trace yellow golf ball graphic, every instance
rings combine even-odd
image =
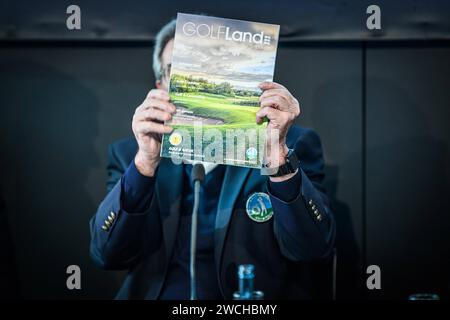
[[[182,135],[180,133],[176,132],[175,132],[171,134],[169,138],[169,141],[172,145],[177,146],[182,142]]]

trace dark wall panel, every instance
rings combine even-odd
[[[298,122],[303,126],[313,128],[318,132],[322,140],[326,164],[326,187],[333,204],[338,230],[337,246],[338,266],[337,292],[340,297],[356,296],[355,290],[360,286],[360,271],[363,260],[361,251],[363,243],[362,188],[362,111],[361,107],[362,57],[362,45],[356,44],[352,45],[318,46],[302,45],[290,48],[282,48],[278,54],[275,80],[285,84],[299,100],[303,112]]]
[[[114,273],[102,272],[93,265],[88,257],[89,233],[88,222],[105,193],[107,145],[113,141],[131,135],[130,119],[136,106],[143,100],[152,83],[150,49],[90,48],[57,48],[25,48],[0,50],[1,134],[2,155],[0,161],[3,170],[1,188],[13,236],[22,295],[27,298],[69,298],[73,297],[90,298],[96,297],[112,298],[120,281]],[[82,290],[70,292],[65,287],[66,267],[72,264],[80,265],[82,272]]]
[[[450,245],[448,240],[450,232],[450,207],[449,203],[450,185],[450,110],[449,106],[450,96],[450,46],[423,47],[389,46],[378,47],[372,44],[367,50],[367,252],[368,264],[377,264],[381,267],[383,291],[374,293],[375,296],[405,298],[411,293],[425,291],[438,292],[442,295],[448,294],[450,281]]]

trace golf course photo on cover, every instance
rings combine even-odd
[[[206,79],[172,75],[170,85],[170,94],[171,102],[177,106],[177,113],[169,125],[174,128],[175,134],[182,132],[181,136],[185,139],[188,135],[192,140],[195,136],[193,123],[201,123],[203,132],[214,129],[219,131],[222,141],[222,155],[213,158],[223,160],[219,162],[237,165],[258,166],[260,162],[257,156],[261,147],[260,139],[264,137],[266,124],[256,125],[256,113],[259,108],[259,92],[235,89],[227,82],[217,84],[209,83]],[[183,152],[177,148],[172,148],[179,156],[181,152],[189,159],[190,150]],[[205,160],[200,154],[192,153],[192,160]],[[210,141],[202,138],[202,151],[209,145]],[[193,141],[186,141],[183,146],[193,150],[193,147],[189,148]],[[227,156],[226,151],[231,148],[234,153],[234,157]],[[170,135],[165,138],[169,145],[177,145],[178,143],[170,142]],[[226,139],[232,135],[233,139]],[[237,154],[240,150],[243,154]]]

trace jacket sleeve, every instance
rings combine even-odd
[[[114,144],[109,149],[109,162],[107,167],[108,175],[107,187],[108,193],[104,199],[100,204],[96,213],[92,218],[90,222],[91,241],[90,246],[90,254],[95,263],[102,268],[119,270],[122,269],[128,269],[139,261],[143,248],[143,242],[144,230],[151,206],[149,206],[142,212],[128,212],[123,209],[121,201],[122,195],[124,191],[122,181],[123,175],[125,171],[123,163],[121,164],[115,152]],[[153,198],[154,180],[148,191]],[[155,224],[155,228],[159,227]]]
[[[298,137],[294,146],[294,150],[300,162],[299,172],[301,184],[295,183],[294,179],[290,179],[282,183],[291,183],[293,188],[298,189],[297,196],[292,200],[287,202],[274,195],[269,185],[269,193],[274,211],[274,232],[282,253],[287,258],[294,261],[309,261],[328,257],[333,253],[335,237],[335,221],[330,208],[330,204],[322,185],[324,177],[323,169],[324,163],[319,136],[313,131],[308,129]]]

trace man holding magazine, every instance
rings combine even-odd
[[[313,285],[310,275],[312,262],[325,261],[334,253],[335,223],[322,183],[324,163],[319,136],[313,131],[293,124],[300,113],[299,103],[285,87],[275,82],[263,82],[258,85],[262,92],[253,122],[260,123],[268,119],[267,132],[277,132],[276,139],[267,139],[266,150],[270,150],[265,161],[270,170],[270,175],[262,174],[261,169],[217,164],[205,163],[206,176],[201,189],[201,201],[198,213],[197,264],[197,293],[199,299],[231,299],[237,288],[237,265],[252,264],[255,268],[255,289],[263,291],[266,299],[303,299],[312,297]],[[156,78],[156,88],[151,90],[141,105],[137,107],[132,120],[133,138],[125,139],[112,144],[109,149],[108,180],[108,193],[91,221],[91,257],[100,267],[110,270],[129,270],[117,299],[189,299],[189,252],[191,217],[194,189],[191,179],[192,163],[175,164],[170,158],[161,158],[161,139],[175,130],[170,124],[178,111],[168,93],[176,23],[172,21],[161,29],[156,38],[153,60],[153,67]]]

